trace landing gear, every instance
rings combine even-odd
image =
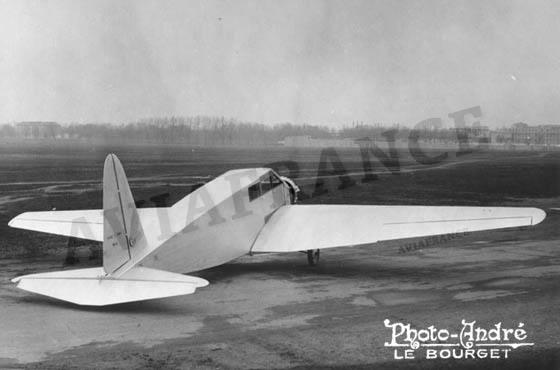
[[[316,250],[307,250],[307,258],[309,266],[314,266],[318,264],[320,256],[320,250],[318,249],[314,249]]]

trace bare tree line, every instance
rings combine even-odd
[[[377,137],[386,129],[376,125],[355,125],[338,130],[319,125],[283,123],[268,125],[260,123],[242,121],[220,117],[196,116],[194,117],[161,117],[144,119],[124,124],[96,123],[76,124],[58,124],[51,122],[26,122],[0,125],[0,138],[63,139],[78,139],[108,141],[114,140],[135,142],[176,143],[192,145],[215,146],[249,146],[274,145],[291,136],[309,136],[315,138],[333,138],[365,136]]]
[[[197,146],[259,146],[276,145],[288,137],[308,136],[319,139],[343,139],[398,140],[408,140],[411,133],[410,129],[397,125],[367,124],[354,122],[349,125],[336,129],[321,125],[282,123],[272,125],[208,116],[197,116],[193,117],[160,117],[144,119],[124,124],[96,123],[78,124],[60,124],[53,122],[24,122],[0,125],[0,138],[51,139],[73,139],[106,142],[116,141],[121,142],[143,143],[182,144]],[[452,128],[448,129],[426,129],[414,130],[424,140],[443,142],[456,142],[458,138],[458,130]]]

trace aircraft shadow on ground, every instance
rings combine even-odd
[[[169,316],[181,316],[188,315],[196,311],[186,303],[178,304],[171,304],[168,300],[174,298],[158,299],[116,304],[105,306],[83,306],[45,296],[37,295],[29,295],[21,297],[13,297],[9,299],[17,304],[33,305],[42,308],[55,308],[73,311],[105,313],[140,314],[155,314]]]
[[[262,274],[272,279],[308,281],[333,278],[338,279],[409,279],[436,280],[450,274],[448,269],[403,266],[399,264],[392,265],[372,259],[362,261],[356,260],[354,255],[351,260],[336,254],[322,259],[317,266],[308,266],[305,255],[294,254],[293,256],[279,256],[278,260],[272,259],[247,262],[237,261],[194,273],[188,273],[209,280],[210,286],[202,289],[212,289],[212,285],[218,283],[229,283],[240,277],[262,279]],[[41,295],[33,294],[27,294],[23,296],[8,296],[3,298],[17,304],[32,305],[43,308],[56,308],[75,311],[92,312],[151,314],[155,313],[163,315],[184,315],[195,311],[187,303],[173,304],[171,298],[125,303],[106,306],[82,306]],[[195,300],[197,291],[192,296]]]
[[[338,259],[334,255],[328,260],[320,261],[318,266],[308,266],[305,260],[295,258],[291,259],[267,260],[268,261],[246,263],[240,262],[229,263],[196,273],[196,275],[207,280],[211,283],[226,282],[237,277],[249,277],[254,274],[263,274],[275,278],[297,279],[332,278],[364,279],[418,278],[439,279],[453,273],[453,266],[433,267],[419,267],[404,266],[400,264],[388,265],[386,261],[380,262],[373,259],[366,261],[360,261],[344,259]],[[493,267],[489,266],[488,271]]]

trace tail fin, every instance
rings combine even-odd
[[[117,277],[129,270],[148,247],[145,235],[123,167],[117,157],[113,154],[109,154],[105,161],[103,183],[103,213],[104,217],[103,248],[103,267],[106,274]]]
[[[82,305],[100,306],[194,293],[196,288],[205,286],[209,283],[203,279],[140,266],[136,266],[148,254],[150,250],[122,165],[114,154],[109,154],[105,161],[103,187],[103,267],[26,275],[13,279],[21,289]]]

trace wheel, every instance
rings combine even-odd
[[[307,250],[307,257],[308,263],[310,266],[314,266],[318,264],[320,256],[320,250],[318,249],[314,249],[316,250]]]

